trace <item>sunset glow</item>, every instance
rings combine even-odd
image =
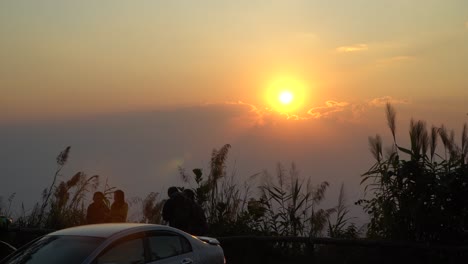
[[[301,82],[296,78],[288,77],[282,77],[272,81],[267,90],[266,94],[266,98],[269,105],[272,109],[281,113],[293,113],[298,111],[306,104],[307,90],[305,84]]]
[[[287,105],[291,103],[293,101],[294,97],[292,93],[288,91],[284,91],[280,93],[279,98],[280,102],[283,104]]]

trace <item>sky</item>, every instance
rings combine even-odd
[[[273,172],[278,161],[287,166],[295,161],[303,177],[311,177],[317,184],[325,180],[331,183],[327,204],[334,205],[340,184],[344,183],[350,205],[363,195],[359,176],[373,164],[367,141],[369,136],[380,133],[387,144],[391,143],[384,113],[384,105],[390,101],[398,111],[398,134],[401,142],[407,142],[408,121],[413,117],[438,126],[444,124],[459,134],[464,123],[468,121],[468,2],[464,0],[440,0],[270,1],[50,1],[9,0],[0,2],[0,174],[2,178],[0,196],[7,197],[14,192],[16,205],[24,201],[28,206],[39,199],[41,192],[49,183],[55,170],[55,156],[67,146],[71,146],[70,160],[64,171],[64,179],[81,170],[91,175],[99,174],[112,184],[127,191],[129,196],[143,196],[152,191],[163,192],[170,185],[179,183],[178,166],[190,169],[197,167],[208,168],[211,151],[228,143],[232,145],[227,168],[242,182],[250,175],[266,170]],[[291,103],[281,103],[280,93],[288,91]],[[355,208],[354,213],[362,217],[363,213]]]

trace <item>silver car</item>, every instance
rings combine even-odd
[[[196,237],[177,229],[166,226],[149,224],[125,223],[117,224],[101,224],[80,226],[57,231],[44,236],[28,244],[1,261],[1,263],[23,263],[34,264],[38,263],[59,264],[89,263],[94,264],[136,264],[150,263],[159,264],[188,264],[192,263],[221,264],[225,263],[224,253],[217,239],[206,237]]]

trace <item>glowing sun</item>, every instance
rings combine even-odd
[[[282,104],[287,105],[293,102],[294,96],[291,92],[287,91],[282,91],[279,95],[279,100]]]
[[[306,93],[307,89],[304,83],[300,81],[296,78],[285,77],[281,77],[274,80],[267,86],[266,93],[266,98],[267,102],[273,110],[283,113],[292,113],[300,111],[301,107],[305,104]]]

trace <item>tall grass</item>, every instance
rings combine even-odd
[[[9,218],[13,217],[12,216],[12,212],[11,207],[14,199],[16,195],[16,193],[14,192],[8,197],[7,201],[8,201],[7,205],[4,204],[2,195],[1,197],[0,195],[0,215]]]
[[[361,183],[366,185],[367,198],[358,201],[369,214],[371,218],[368,235],[372,237],[377,237],[423,241],[449,242],[460,241],[468,222],[468,205],[466,201],[468,193],[467,141],[468,143],[467,124],[463,126],[461,137],[461,146],[456,143],[454,130],[449,130],[443,125],[429,129],[424,121],[412,119],[409,125],[410,148],[406,148],[398,144],[396,133],[396,113],[391,105],[387,103],[387,121],[393,137],[393,149],[387,158],[382,158],[382,141],[380,136],[369,138],[369,145],[376,162],[367,172],[363,174]],[[436,151],[439,139],[442,143],[442,153]]]
[[[57,168],[54,174],[52,182],[49,187],[42,192],[42,203],[36,203],[31,211],[28,214],[22,204],[22,212],[15,224],[22,227],[31,227],[57,229],[84,224],[85,224],[87,204],[84,204],[89,193],[95,191],[99,185],[99,175],[88,176],[85,172],[78,172],[69,179],[60,181],[63,176],[61,173],[68,160],[71,147],[69,146],[62,151],[56,158]],[[108,193],[113,188],[105,188],[104,192]]]
[[[268,172],[264,172],[264,183],[260,186],[261,194],[261,200],[266,208],[265,220],[269,230],[272,234],[284,236],[316,236],[321,235],[328,217],[333,211],[333,209],[320,209],[319,205],[325,196],[325,192],[329,185],[327,181],[315,186],[312,185],[310,178],[306,181],[299,176],[299,173],[294,163],[292,163],[288,173],[280,163],[277,163],[276,178],[271,177]]]
[[[240,178],[235,167],[229,170],[226,164],[231,146],[227,144],[212,151],[209,167],[209,172],[205,175],[202,169],[198,168],[192,170],[191,174],[186,174],[184,168],[178,169],[184,183],[188,183],[194,191],[196,196],[196,202],[204,209],[210,228],[210,234],[218,236],[239,235],[314,236],[319,236],[323,235],[332,214],[336,212],[336,208],[321,209],[321,203],[325,198],[325,193],[329,186],[328,182],[323,182],[317,185],[312,184],[311,178],[302,177],[294,162],[287,170],[282,164],[278,163],[274,177],[267,171]],[[90,195],[99,188],[104,192],[108,202],[114,188],[109,186],[107,178],[102,186],[98,175],[89,176],[83,172],[78,172],[67,180],[61,173],[68,159],[71,147],[68,147],[57,156],[57,167],[51,185],[43,191],[41,203],[36,203],[32,210],[27,212],[22,205],[22,213],[16,223],[21,226],[50,228],[55,229],[84,224],[86,217],[86,210]],[[135,198],[132,204],[139,206],[140,213],[136,220],[140,222],[163,224],[161,213],[165,201],[159,193],[152,192],[143,199]],[[342,225],[338,224],[334,230],[341,229]]]
[[[330,217],[328,220],[328,235],[333,238],[346,238],[350,239],[353,238],[357,238],[359,234],[358,230],[354,223],[350,221],[354,218],[349,216],[350,212],[346,203],[344,185],[342,182],[340,189],[337,205],[334,209],[334,216],[335,221],[332,221]]]
[[[162,216],[162,209],[164,204],[164,200],[160,200],[159,193],[151,192],[151,193],[147,195],[141,204],[142,208],[143,216],[140,222],[146,223],[161,224],[163,223]]]
[[[226,161],[230,145],[225,145],[219,150],[213,150],[208,177],[204,178],[202,169],[192,169],[193,175],[186,174],[183,168],[178,169],[184,182],[190,183],[192,178],[196,185],[194,189],[198,203],[205,209],[211,232],[220,235],[262,234],[267,235],[290,236],[318,236],[323,234],[330,214],[334,212],[334,208],[326,209],[320,208],[320,204],[325,197],[325,192],[329,185],[326,181],[314,187],[310,178],[305,179],[301,177],[294,163],[290,167],[288,171],[278,162],[276,169],[276,177],[272,177],[267,171],[251,175],[243,184],[239,184],[240,180],[235,169],[227,176]],[[252,183],[261,175],[261,181],[257,186]]]

